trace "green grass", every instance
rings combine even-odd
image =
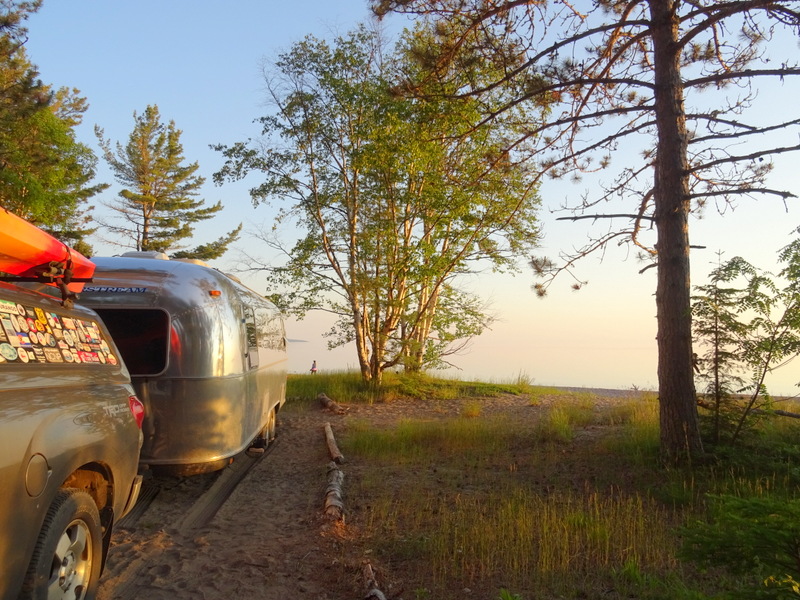
[[[620,567],[631,561],[664,570],[675,568],[674,541],[660,525],[673,520],[673,515],[656,503],[636,495],[592,492],[588,494],[565,492],[543,495],[519,488],[513,490],[492,492],[483,497],[476,495],[461,495],[433,500],[431,509],[438,512],[440,519],[424,548],[430,554],[435,582],[446,583],[452,579],[470,582],[485,581],[500,573],[516,588],[534,589],[549,586],[557,589],[559,582],[578,576],[584,579],[602,571]]]
[[[523,395],[534,393],[534,389],[523,376],[510,383],[493,383],[436,379],[425,375],[402,375],[390,372],[385,374],[380,387],[362,381],[359,373],[348,371],[316,374],[289,375],[287,385],[287,398],[292,399],[292,403],[304,404],[313,401],[319,393],[324,393],[337,402],[373,403],[380,402],[391,402],[398,399],[422,399],[443,401],[467,397],[475,398],[500,396],[504,394]]]
[[[450,420],[433,422],[404,421],[391,430],[375,430],[360,422],[349,428],[341,443],[353,462],[369,461],[370,469],[355,481],[353,495],[369,503],[364,525],[385,561],[419,560],[430,579],[418,585],[434,592],[433,597],[450,599],[455,582],[468,587],[494,580],[517,590],[549,589],[554,594],[564,593],[579,577],[582,586],[606,586],[615,572],[633,561],[666,574],[676,568],[675,541],[670,532],[683,517],[640,492],[629,493],[609,486],[601,491],[561,480],[574,464],[558,474],[558,463],[567,440],[557,428],[568,425],[568,419],[560,418],[558,427],[548,426],[549,436],[502,418],[469,419],[461,417]],[[385,481],[402,479],[413,473],[413,485],[393,489],[391,494],[380,493]]]
[[[503,455],[523,434],[505,419],[476,419],[462,417],[445,421],[402,421],[394,429],[376,431],[363,422],[355,422],[348,427],[346,438],[349,451],[357,455],[390,462],[395,465],[404,463],[417,462],[437,457],[456,458],[477,454],[484,461]]]
[[[414,577],[404,583],[419,596],[447,600],[464,597],[463,588],[473,589],[475,598],[602,598],[687,599],[721,598],[726,590],[733,592],[745,584],[745,579],[721,567],[707,572],[679,558],[683,526],[707,520],[708,494],[729,494],[740,498],[797,497],[800,486],[800,451],[796,447],[800,424],[791,419],[769,422],[748,446],[732,450],[714,449],[713,460],[689,470],[662,468],[658,462],[658,402],[653,394],[638,394],[598,410],[592,394],[509,384],[440,381],[427,378],[387,377],[388,388],[371,396],[356,382],[337,375],[342,395],[325,391],[338,401],[389,402],[399,397],[440,400],[469,397],[456,417],[432,421],[407,419],[390,428],[374,428],[364,421],[350,422],[338,443],[348,457],[350,518],[364,552],[379,559],[389,573],[395,564]],[[481,398],[517,393],[544,413],[535,425],[483,414]],[[290,391],[307,385],[307,376],[290,382]],[[347,396],[345,381],[357,395]],[[762,585],[751,576],[748,585]]]
[[[606,451],[623,456],[629,461],[641,467],[648,467],[657,461],[660,441],[658,424],[659,414],[657,398],[653,395],[646,395],[635,402],[618,403],[609,408],[600,419],[601,423],[611,426],[617,426],[618,430],[615,435],[609,436],[603,440],[603,446]]]

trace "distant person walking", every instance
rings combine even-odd
[[[310,371],[312,375],[316,374],[317,372],[317,364],[315,359],[312,363],[312,365]]]

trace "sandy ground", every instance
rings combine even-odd
[[[185,526],[186,516],[192,506],[210,487],[217,475],[203,475],[186,478],[157,477],[161,491],[134,525],[118,528],[114,535],[108,561],[100,583],[98,600],[123,600],[127,598],[170,599],[225,599],[240,598],[272,600],[290,599],[329,600],[353,597],[338,563],[340,540],[329,532],[329,521],[323,517],[323,511],[328,455],[323,426],[327,421],[336,429],[346,417],[320,410],[287,411],[279,417],[278,438],[270,450],[236,487],[227,501],[207,525],[197,528]]]
[[[462,407],[458,401],[435,403],[398,401],[386,404],[348,406],[346,414],[333,414],[317,406],[285,410],[279,417],[277,440],[265,456],[253,467],[210,521],[198,527],[187,523],[187,516],[219,476],[203,475],[186,478],[157,478],[161,490],[146,511],[133,524],[117,528],[98,594],[99,600],[159,599],[226,600],[238,598],[273,600],[350,600],[363,598],[366,592],[362,571],[365,558],[348,539],[348,533],[323,515],[329,457],[323,426],[329,421],[334,432],[342,432],[352,420],[366,421],[382,427],[409,417],[438,419],[458,414]],[[502,398],[483,402],[482,415],[500,410],[516,418],[535,419],[541,409],[520,398]],[[379,585],[389,599],[401,597],[400,589],[385,589],[380,580],[397,582],[396,574],[384,574],[376,564]],[[345,511],[348,465],[345,461]]]

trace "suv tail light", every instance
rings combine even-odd
[[[138,428],[141,429],[145,413],[144,405],[134,394],[129,397],[129,404],[131,412],[136,422]]]

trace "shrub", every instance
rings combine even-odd
[[[729,495],[709,496],[709,520],[696,522],[684,529],[684,543],[680,556],[706,567],[724,567],[731,573],[743,576],[742,588],[731,596],[739,598],[780,598],[795,594],[796,579],[800,576],[800,500],[766,496],[743,498]]]

